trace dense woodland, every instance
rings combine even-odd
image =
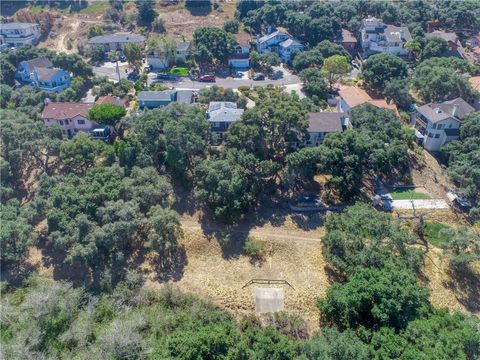
[[[95,94],[126,97],[130,89],[146,90],[144,82],[122,80],[118,85],[93,76],[92,69],[79,55],[58,54],[29,46],[0,53],[0,130],[1,224],[2,307],[0,323],[1,356],[6,359],[469,359],[480,358],[480,319],[431,306],[428,288],[421,283],[421,268],[429,246],[422,229],[409,230],[389,214],[376,211],[364,202],[363,186],[374,176],[408,178],[412,158],[421,154],[412,132],[393,111],[362,104],[351,112],[352,129],[329,135],[318,148],[293,148],[308,138],[307,112],[323,108],[332,85],[350,65],[350,55],[331,41],[343,25],[356,32],[364,15],[375,15],[390,23],[408,25],[418,43],[413,72],[400,59],[386,54],[371,56],[362,66],[364,86],[395,101],[401,109],[408,109],[413,100],[410,89],[425,103],[460,96],[467,100],[476,94],[462,74],[479,74],[479,68],[462,60],[438,57],[444,45],[425,40],[426,22],[439,18],[447,28],[465,35],[479,29],[480,9],[476,1],[393,2],[345,1],[335,5],[300,1],[270,1],[240,0],[237,5],[237,19],[221,28],[205,28],[194,33],[194,57],[200,63],[223,63],[232,49],[232,35],[241,22],[253,33],[271,26],[282,26],[309,45],[309,50],[296,56],[292,65],[305,83],[306,100],[274,88],[257,88],[250,96],[257,103],[229,128],[222,147],[211,146],[215,140],[201,106],[177,105],[128,115],[113,106],[94,106],[88,116],[116,127],[121,139],[109,145],[82,134],[68,141],[57,127],[45,127],[39,117],[46,97],[59,101],[78,101],[90,86]],[[326,216],[322,249],[336,280],[317,304],[322,332],[310,335],[301,316],[279,313],[260,319],[254,316],[238,319],[190,294],[181,294],[174,286],[155,292],[142,289],[143,278],[136,267],[146,253],[157,258],[159,274],[181,263],[183,254],[181,217],[175,206],[181,200],[179,193],[189,193],[202,212],[233,229],[247,212],[253,212],[267,198],[287,198],[303,190],[317,172],[328,176],[325,189],[336,200],[350,205],[341,213]],[[472,202],[471,219],[480,218],[480,115],[475,112],[462,122],[460,139],[443,147],[441,155],[450,177]],[[21,61],[45,55],[57,66],[74,73],[71,88],[56,94],[13,85],[15,69]],[[448,240],[443,246],[452,274],[459,277],[475,274],[471,264],[480,259],[480,238],[470,227],[447,230]],[[58,281],[47,280],[24,270],[30,246],[48,248]],[[233,101],[245,109],[247,98],[232,91],[214,87],[200,91],[199,104],[213,101]],[[137,2],[140,21],[153,28],[161,27],[157,17],[148,15],[153,2]],[[253,65],[260,67],[276,63],[278,59],[252,54]],[[121,2],[111,1],[116,15],[121,16]],[[130,63],[138,61],[133,48]],[[221,245],[229,247],[228,238]]]

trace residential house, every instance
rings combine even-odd
[[[136,34],[124,33],[116,33],[118,34],[104,35],[92,37],[88,41],[89,46],[95,46],[102,47],[105,52],[114,51],[123,51],[126,44],[136,44],[143,48],[145,45],[145,36]]]
[[[304,142],[305,146],[312,147],[317,146],[322,143],[328,133],[340,132],[344,130],[349,127],[349,121],[348,114],[340,112],[324,112],[317,112],[308,114],[309,127],[308,126],[309,139]]]
[[[27,83],[33,87],[54,92],[58,92],[67,88],[70,86],[71,77],[69,73],[63,70],[56,68],[54,68],[52,63],[47,57],[41,57],[30,60],[22,61],[19,66],[16,73],[16,78]]]
[[[473,56],[474,61],[476,62],[480,62],[480,33],[477,33],[479,34],[473,36],[468,39],[467,38],[466,44],[470,50]]]
[[[374,53],[387,52],[393,55],[402,56],[409,56],[409,51],[403,47],[407,41],[412,39],[411,35],[407,27],[399,27],[385,24],[379,19],[372,17],[362,20],[361,35],[361,46],[366,55]]]
[[[126,101],[125,100],[118,97],[115,97],[111,95],[107,95],[103,96],[100,96],[95,102],[96,105],[105,104],[111,104],[120,106],[125,107],[126,103]]]
[[[343,46],[347,51],[352,54],[356,51],[358,42],[356,38],[350,31],[346,29],[342,29],[341,34],[340,36],[335,39],[335,43],[336,43]]]
[[[234,34],[237,42],[234,53],[229,56],[228,65],[233,68],[240,69],[248,69],[250,65],[250,43],[251,39],[249,34],[245,33],[240,34]]]
[[[290,62],[294,53],[306,50],[305,49],[305,46],[287,33],[278,30],[262,37],[257,40],[257,49],[260,53],[273,52],[277,53],[284,63],[288,63]]]
[[[163,69],[168,68],[174,64],[172,62],[171,64],[164,54],[155,49],[152,49],[148,51],[146,58],[148,65],[155,69]],[[191,48],[191,43],[188,41],[177,42],[175,58],[175,63],[185,62],[190,54]]]
[[[465,52],[461,43],[458,37],[455,33],[447,32],[439,30],[432,31],[434,32],[424,34],[428,38],[440,38],[446,41],[448,45],[448,50],[441,54],[441,56],[446,57],[450,57],[465,58]]]
[[[468,115],[476,110],[461,98],[451,100],[440,103],[430,103],[417,108],[412,117],[413,124],[416,130],[415,134],[419,143],[423,145],[426,150],[431,151],[439,151],[443,145],[458,138],[461,120]]]
[[[23,23],[14,22],[10,23],[0,23],[0,36],[4,44],[15,47],[23,45],[35,45],[40,36],[40,32],[39,25],[35,23]]]
[[[471,37],[466,40],[466,45],[471,48],[480,46],[480,31],[479,33]]]
[[[398,112],[396,105],[390,104],[384,99],[374,99],[364,90],[355,86],[341,86],[339,92],[338,111],[348,113],[353,108],[357,106],[361,105],[365,103],[369,103],[379,108],[384,108],[392,110]]]
[[[64,102],[54,103],[47,99],[46,99],[44,108],[41,117],[46,126],[51,126],[56,125],[60,126],[64,135],[71,137],[81,131],[88,132],[97,125],[97,123],[88,119],[87,116],[88,111],[96,104],[92,103],[74,103]]]
[[[236,103],[232,102],[210,102],[209,107],[207,113],[207,118],[211,125],[212,132],[216,135],[216,139],[217,143],[221,143],[223,140],[223,133],[228,130],[229,126],[234,122],[240,119],[244,111],[243,109],[238,109]]]
[[[137,97],[139,109],[152,109],[166,106],[173,102],[185,104],[191,104],[196,101],[197,93],[192,90],[166,90],[162,91],[141,91]]]

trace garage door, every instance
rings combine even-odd
[[[248,68],[249,66],[249,59],[230,59],[229,61],[229,65],[232,67],[237,68]]]

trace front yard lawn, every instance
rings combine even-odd
[[[189,74],[189,70],[187,68],[179,67],[172,67],[168,72],[168,74],[172,74],[185,76]]]
[[[392,190],[391,195],[393,200],[400,200],[421,199],[430,199],[431,197],[430,195],[423,193],[415,192],[415,190],[411,189],[398,189],[393,191]]]
[[[448,237],[441,233],[441,230],[447,229],[450,227],[441,223],[435,222],[425,221],[424,226],[424,233],[425,237],[428,241],[430,243],[435,246],[440,247],[448,241]]]

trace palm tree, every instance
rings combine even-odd
[[[116,62],[116,69],[118,77],[118,78],[119,83],[121,79],[120,76],[118,60],[119,62],[119,56],[117,52],[112,50],[113,51],[110,51],[108,56],[109,56],[110,59]]]

